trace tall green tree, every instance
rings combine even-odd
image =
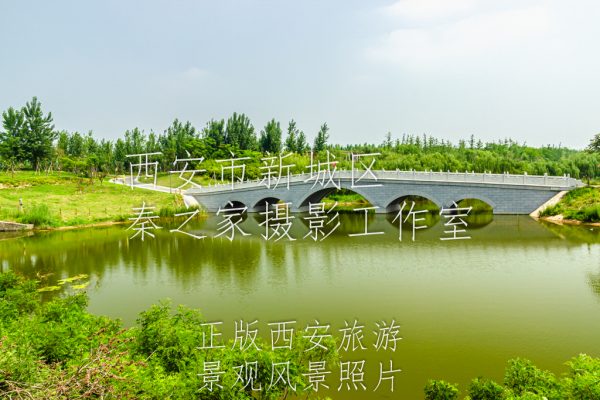
[[[588,146],[587,149],[589,152],[593,152],[600,153],[600,132],[593,137]]]
[[[56,146],[57,154],[60,157],[66,156],[68,153],[69,133],[64,130],[59,132]]]
[[[0,157],[3,161],[11,170],[13,174],[18,164],[24,160],[24,116],[22,112],[11,107],[2,114],[3,120],[3,131],[0,131]]]
[[[304,154],[309,148],[308,141],[307,143],[306,137],[303,131],[299,131],[298,135],[296,139],[296,152],[299,154]]]
[[[261,132],[261,135],[259,141],[260,150],[263,152],[278,153],[281,151],[282,145],[282,131],[280,125],[281,124],[273,119],[267,123],[265,127]]]
[[[99,149],[99,144],[94,137],[93,132],[90,130],[84,138],[84,153],[87,155],[97,154]]]
[[[52,116],[50,112],[45,116],[42,110],[41,104],[35,96],[33,99],[24,106],[21,111],[24,117],[24,152],[26,158],[38,172],[44,162],[50,160],[53,150],[53,140],[57,137],[57,133],[54,129]]]
[[[145,152],[145,148],[146,138],[144,133],[137,127],[130,131],[128,129],[125,133],[125,146],[127,154],[139,154]]]
[[[145,152],[159,152],[160,150],[156,134],[152,131],[151,131],[146,141],[145,146]]]
[[[221,145],[225,143],[225,137],[226,139],[225,130],[225,120],[210,120],[202,131],[203,138],[208,140],[210,144],[217,148]]]
[[[385,137],[385,139],[383,143],[383,146],[388,150],[392,148],[392,141],[391,132],[388,131]]]
[[[82,136],[77,132],[75,132],[69,136],[67,150],[67,154],[72,157],[80,157],[84,155],[84,140]]]
[[[325,150],[327,145],[327,142],[329,138],[329,133],[328,135],[329,129],[326,122],[321,127],[314,141],[314,149],[316,152],[320,152]]]
[[[189,121],[182,123],[176,118],[171,125],[158,138],[158,146],[159,150],[163,155],[160,160],[163,170],[167,170],[171,168],[169,164],[173,162],[177,158],[186,158],[188,153],[193,147],[192,142],[197,139],[197,131]]]
[[[244,114],[238,114],[234,112],[232,116],[227,120],[226,131],[225,133],[226,137],[226,143],[243,150],[252,150],[256,149],[257,142],[255,130],[248,117]]]
[[[287,134],[285,142],[285,147],[286,151],[293,152],[298,152],[297,145],[297,140],[299,133],[299,131],[296,125],[296,122],[292,119],[288,125]]]
[[[127,151],[126,150],[126,145],[123,139],[118,138],[114,146],[113,163],[115,175],[120,172],[123,173],[125,168]]]

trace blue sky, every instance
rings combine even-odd
[[[52,111],[57,129],[85,132],[92,130],[98,137],[115,138],[134,127],[161,132],[176,118],[188,120],[200,128],[211,118],[225,118],[235,111],[247,113],[258,131],[273,117],[285,125],[293,117],[311,140],[325,120],[331,128],[331,142],[341,143],[381,142],[389,130],[394,138],[407,134],[429,134],[455,142],[472,134],[487,141],[509,137],[533,145],[556,144],[582,149],[600,129],[600,23],[600,3],[593,1],[376,0],[372,1],[248,1],[2,1],[0,17],[0,110],[21,105],[36,95],[46,110]]]

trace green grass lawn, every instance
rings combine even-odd
[[[18,171],[13,176],[9,173],[0,173],[0,220],[32,223],[39,227],[51,227],[83,225],[109,221],[123,221],[134,214],[132,208],[141,206],[144,201],[147,206],[154,206],[157,214],[162,210],[162,214],[167,214],[183,205],[180,197],[173,194],[156,192],[113,184],[106,179],[102,184],[97,180],[83,179],[67,173],[36,174],[30,171]],[[23,200],[23,208],[20,212],[19,199]]]
[[[596,187],[581,187],[568,192],[555,206],[549,207],[542,211],[540,216],[550,216],[562,214],[564,218],[577,220],[584,222],[600,222],[600,188]]]

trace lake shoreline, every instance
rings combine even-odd
[[[587,226],[600,227],[600,222],[586,222],[573,219],[564,218],[562,214],[557,215],[540,217],[534,219],[545,221],[555,224],[560,225],[578,225]]]

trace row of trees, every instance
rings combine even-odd
[[[280,122],[273,119],[266,124],[258,137],[250,120],[245,114],[234,114],[226,120],[211,120],[201,132],[200,136],[206,140],[211,147],[216,148],[225,145],[235,149],[275,153],[285,150],[293,153],[303,154],[310,149],[305,133],[297,127],[296,121],[292,120],[288,123],[287,136],[283,140],[283,133]],[[313,148],[317,151],[323,151],[327,145],[328,135],[328,128],[325,122],[321,127],[315,139]],[[179,122],[175,120],[173,127]]]
[[[260,160],[266,153],[277,154],[281,151],[296,153],[292,161],[296,166],[292,172],[303,172],[309,161],[308,151],[313,151],[317,160],[326,158],[325,150],[329,150],[338,163],[340,169],[350,169],[351,153],[379,153],[376,168],[390,170],[477,171],[560,175],[569,174],[574,177],[590,179],[600,177],[600,134],[593,139],[586,152],[553,146],[535,148],[507,139],[496,142],[484,143],[473,136],[456,144],[430,136],[405,135],[394,139],[389,132],[380,144],[329,145],[329,126],[324,122],[316,135],[311,147],[304,132],[300,130],[294,120],[289,122],[285,133],[280,123],[272,118],[258,134],[247,115],[235,113],[227,119],[211,120],[200,131],[190,123],[176,120],[161,134],[147,133],[137,127],[127,131],[117,140],[96,139],[91,132],[87,134],[55,130],[51,113],[44,114],[38,100],[34,98],[20,109],[10,108],[3,113],[3,128],[0,132],[0,166],[13,171],[18,168],[63,170],[102,178],[108,174],[119,174],[128,171],[130,159],[126,155],[150,152],[161,152],[160,167],[161,171],[169,171],[175,158],[204,157],[207,161],[201,166],[211,174],[218,174],[219,165],[212,160],[231,157],[232,152],[238,156],[250,157],[247,177],[256,178],[260,173]]]
[[[268,122],[258,136],[248,116],[236,113],[227,119],[209,121],[205,127],[199,131],[189,122],[183,123],[176,119],[162,134],[157,135],[153,132],[147,135],[138,128],[126,131],[123,137],[113,142],[105,139],[97,140],[90,131],[88,134],[55,130],[51,113],[44,115],[39,101],[35,97],[20,109],[10,108],[3,113],[3,129],[0,133],[0,161],[4,167],[13,171],[20,167],[35,169],[63,169],[75,172],[87,171],[93,174],[101,172],[122,172],[128,163],[126,155],[159,151],[164,155],[163,167],[177,157],[182,158],[192,154],[197,157],[213,158],[228,157],[232,153],[246,152],[277,153],[283,150],[303,155],[311,148],[303,131],[298,128],[294,119],[289,122],[285,139],[280,123],[274,119]],[[313,147],[316,151],[322,151],[326,148],[329,128],[325,122],[317,134]]]

